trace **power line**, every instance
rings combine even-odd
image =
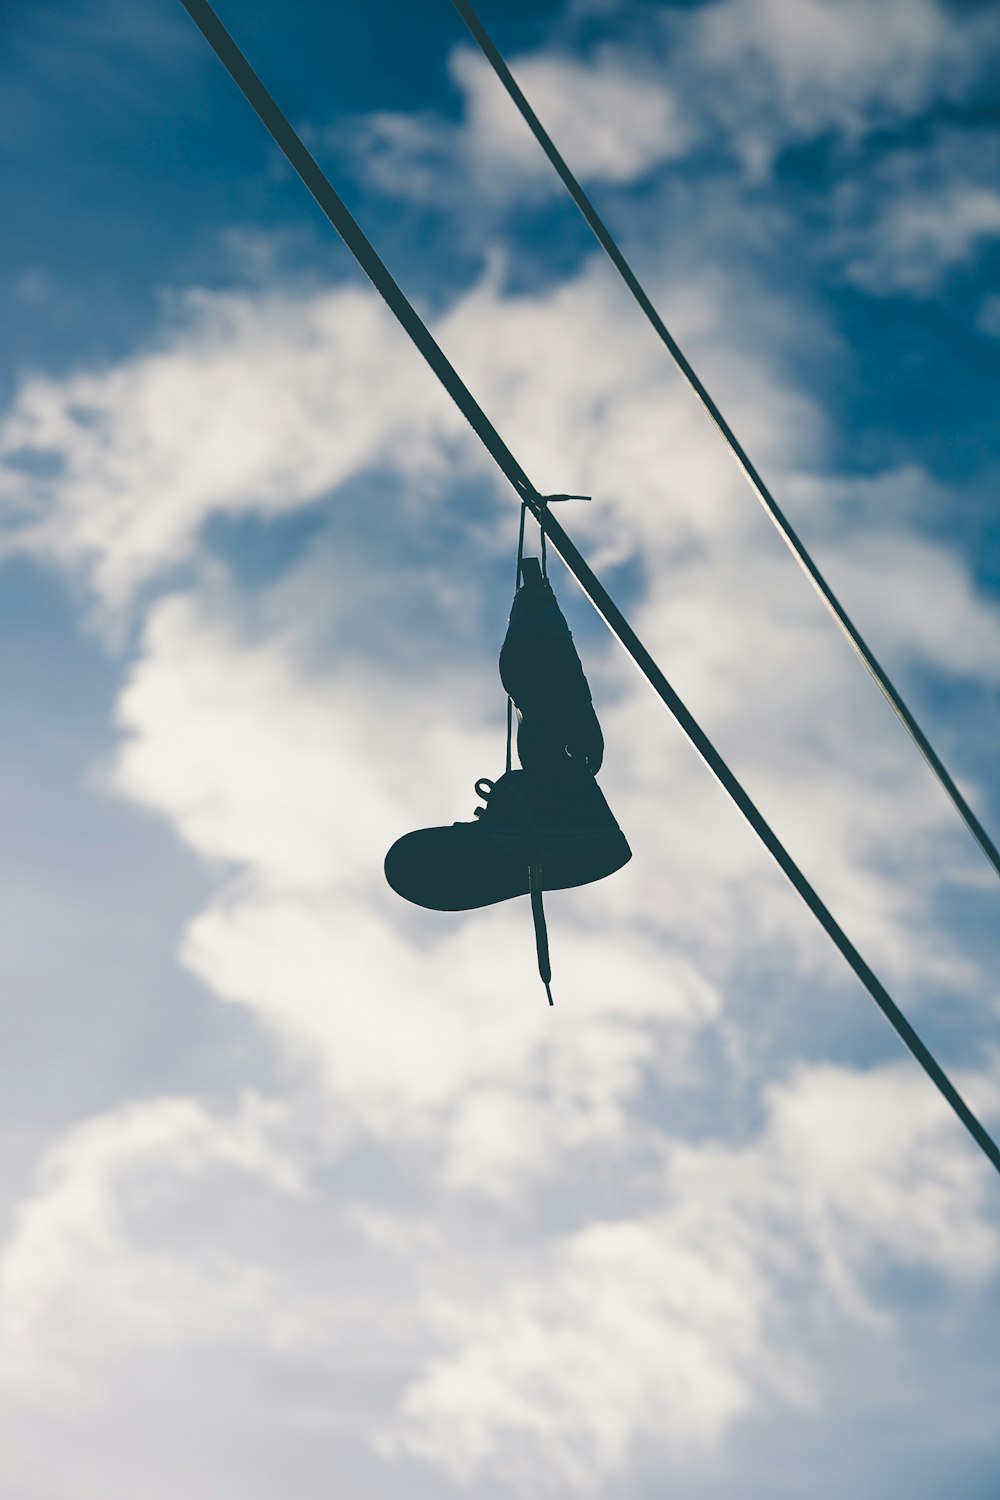
[[[667,680],[626,619],[549,509],[545,497],[539,494],[389,272],[351,214],[206,0],[180,0],[337,232],[448,391],[476,433],[606,623],[680,725],[692,744],[841,952],[899,1036],[1000,1174],[1000,1150],[803,874]]]
[[[886,673],[862,637],[736,437],[725,418],[658,313],[599,214],[539,120],[500,53],[480,21],[469,0],[451,0],[599,242],[719,432],[782,539],[912,739],[993,868],[1000,876],[1000,853]]]

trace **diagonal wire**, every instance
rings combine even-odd
[[[546,497],[539,494],[389,272],[355,220],[206,0],[180,0],[337,232],[462,411],[472,427],[606,623],[688,737],[702,759],[744,816],[803,900],[808,905],[889,1022],[999,1174],[1000,1149],[847,936],[667,680],[626,619],[549,509]]]
[[[606,225],[539,120],[468,0],[451,0],[568,191],[595,236],[716,427],[773,524],[841,630],[884,695],[997,874],[1000,875],[1000,852],[975,814],[886,673],[870,649],[769,490],[724,417],[645,292]]]

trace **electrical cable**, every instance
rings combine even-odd
[[[684,353],[667,328],[593,204],[549,136],[468,0],[452,0],[453,4],[568,191],[598,241],[722,437],[771,521],[844,635],[880,689],[996,873],[1000,876],[1000,852],[975,814],[886,673],[866,643],[773,496]]]
[[[551,512],[546,498],[537,491],[389,272],[355,220],[228,32],[207,0],[179,0],[373,284],[444,385],[476,433],[605,622],[674,717],[707,766],[742,813],[803,900],[808,905],[899,1036],[999,1174],[1000,1149],[847,936],[667,680],[626,619]]]

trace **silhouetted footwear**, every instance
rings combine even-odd
[[[631,851],[592,775],[568,762],[564,754],[561,768],[511,770],[494,783],[484,778],[476,782],[476,792],[488,805],[476,809],[476,821],[418,830],[399,838],[385,857],[385,875],[391,887],[404,898],[425,908],[456,911],[480,907],[529,893],[535,873],[535,891],[570,888],[592,882],[614,873],[631,858]]]
[[[388,883],[402,897],[424,908],[453,911],[475,909],[529,893],[540,977],[552,1005],[551,971],[542,892],[587,884],[614,873],[632,858],[629,847],[593,777],[603,760],[604,741],[586,678],[567,624],[537,559],[525,559],[519,542],[518,567],[520,579],[500,657],[500,676],[508,695],[507,772],[495,783],[483,778],[474,785],[487,806],[475,810],[476,821],[418,830],[397,840],[387,854],[384,868]],[[517,708],[520,771],[511,769],[511,702]]]
[[[537,558],[522,559],[522,584],[516,592],[499,661],[502,684],[518,710],[517,749],[522,765],[527,769],[564,766],[568,757],[578,766],[596,774],[602,764],[604,743],[588,685],[572,636],[548,580],[542,575]]]

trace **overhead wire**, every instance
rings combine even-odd
[[[998,876],[1000,872],[1000,852],[941,760],[888,675],[871,650],[770,491],[718,407],[653,304],[600,215],[540,121],[469,1],[451,0],[453,4],[616,270],[712,421],[782,539],[897,716]]]
[[[840,951],[888,1021],[998,1173],[1000,1169],[1000,1149],[818,895],[661,671],[622,613],[552,513],[546,498],[533,485],[371,245],[361,228],[313,158],[207,0],[179,0],[329,220],[433,370],[582,589],[687,736],[691,743]]]

